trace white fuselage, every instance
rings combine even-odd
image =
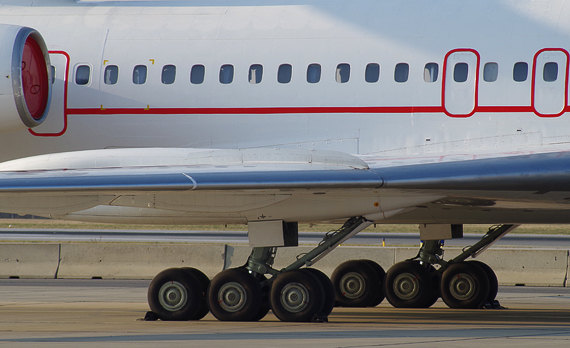
[[[349,153],[388,156],[508,151],[523,147],[567,143],[570,135],[566,111],[568,88],[568,47],[570,43],[570,12],[563,9],[564,1],[550,1],[548,7],[525,1],[484,1],[458,4],[454,1],[400,3],[388,1],[310,1],[302,5],[284,2],[233,1],[117,2],[15,1],[0,7],[0,23],[23,25],[37,29],[46,40],[56,72],[51,109],[46,122],[32,130],[2,134],[0,161],[38,154],[75,150],[122,147],[172,147],[217,148],[286,147],[336,150]],[[554,63],[558,66],[557,81],[545,82],[542,77],[545,63]],[[513,68],[520,61],[529,65],[525,81],[513,81]],[[145,84],[133,84],[133,71],[136,65],[147,66],[147,78]],[[293,67],[290,83],[278,83],[278,68],[285,63]],[[192,67],[197,65],[206,67],[203,82],[196,85],[189,80]],[[165,85],[160,81],[164,66],[175,65],[175,83]],[[322,66],[319,83],[307,82],[307,69],[312,63]],[[467,82],[453,81],[455,64],[468,64]],[[233,82],[220,84],[220,70],[223,65],[234,66]],[[366,82],[365,70],[370,63],[379,64],[378,82]],[[105,84],[105,69],[111,65],[119,67],[116,84]],[[396,68],[402,62],[410,68],[406,82],[395,82]],[[260,83],[250,83],[250,66],[262,65],[263,73]],[[350,73],[347,83],[337,82],[339,64],[349,64]],[[88,83],[77,85],[77,67],[89,66]],[[495,63],[498,71],[493,82],[485,82],[486,63]],[[437,79],[432,70],[431,81],[425,70],[427,63],[437,63]],[[64,107],[65,84],[67,88],[67,103]]]

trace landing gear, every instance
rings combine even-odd
[[[193,268],[173,268],[160,272],[151,282],[148,293],[148,301],[154,318],[165,320],[200,320],[210,311],[220,321],[260,321],[271,308],[276,317],[283,321],[294,322],[325,321],[335,305],[347,307],[369,307],[378,305],[385,297],[396,308],[429,308],[441,297],[449,307],[466,309],[499,307],[496,297],[498,286],[497,277],[490,267],[478,261],[464,261],[468,258],[476,256],[516,226],[504,225],[493,228],[476,244],[466,249],[455,258],[447,261],[443,260],[442,240],[426,240],[415,258],[394,264],[386,274],[381,266],[370,260],[351,260],[343,263],[336,268],[330,280],[323,272],[310,267],[343,242],[372,223],[362,217],[349,219],[339,230],[328,233],[317,247],[305,254],[299,255],[293,263],[280,270],[274,269],[273,265],[277,250],[277,246],[254,246],[246,264],[242,267],[222,271],[210,281],[203,273]],[[283,237],[296,229],[296,224],[291,231],[290,223],[283,223]],[[267,244],[273,245],[273,236]],[[439,231],[435,228],[427,231]]]
[[[245,269],[229,269],[219,273],[212,281],[208,291],[208,302],[210,310],[217,319],[223,321],[250,321],[254,319],[260,311],[261,307],[262,292],[260,283]]]
[[[325,302],[325,292],[322,283],[312,274],[303,270],[291,270],[278,275],[271,288],[270,298],[271,306],[276,317],[282,321],[293,322],[306,322],[317,319],[318,315],[322,312]]]
[[[471,309],[475,309],[480,307],[487,300],[490,290],[489,280],[487,274],[475,262],[461,262],[450,265],[444,272],[442,279],[441,291],[443,300],[450,308]]]
[[[152,281],[149,287],[148,294],[148,302],[152,312],[156,314],[159,319],[167,321],[198,320],[204,317],[208,313],[205,306],[207,284],[204,279],[208,278],[196,269],[172,268],[160,272]]]
[[[317,269],[313,268],[305,268],[301,271],[307,272],[311,274],[316,277],[323,287],[324,295],[324,301],[323,308],[319,316],[321,318],[325,318],[329,316],[332,311],[335,305],[335,290],[333,284],[329,278],[324,273]]]
[[[336,295],[336,301],[338,306],[347,307],[375,307],[383,301],[384,297],[384,281],[385,273],[381,266],[375,262],[370,260],[351,260],[343,263],[336,268],[331,277]]]
[[[493,303],[496,298],[498,291],[498,280],[496,275],[492,268],[486,264],[480,261],[476,260],[472,260],[467,263],[473,263],[480,267],[486,274],[488,278],[489,282],[489,293],[486,300],[489,303]]]
[[[495,299],[498,288],[497,276],[489,266],[479,261],[464,261],[470,257],[475,257],[507,233],[519,225],[501,225],[490,228],[478,243],[466,249],[459,255],[448,261],[443,260],[442,240],[429,240],[424,242],[417,256],[413,259],[398,263],[393,266],[388,270],[386,278],[386,296],[391,304],[395,307],[418,308],[427,308],[434,304],[440,296],[450,308],[479,308],[483,306],[487,308],[496,308],[500,306]],[[440,268],[436,269],[432,266],[436,265]]]
[[[404,261],[396,264],[389,269],[386,278],[386,296],[391,305],[397,308],[426,308],[431,306],[437,299],[437,286],[434,282],[435,277],[429,266],[425,266],[416,261]]]

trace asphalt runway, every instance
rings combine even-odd
[[[178,243],[183,242],[198,243],[248,244],[247,232],[243,231],[188,231],[100,230],[66,230],[44,229],[18,229],[2,228],[0,232],[0,241],[45,241],[58,242],[62,241],[103,242],[157,242]],[[504,247],[532,247],[570,249],[570,235],[546,235],[508,234],[493,245]],[[419,234],[411,233],[392,233],[362,232],[342,244],[349,245],[380,245],[384,242],[386,246],[420,246]],[[479,234],[465,234],[463,239],[446,240],[444,245],[462,247],[476,243],[483,236]],[[299,232],[299,244],[317,244],[322,240],[325,234],[324,232]]]
[[[556,288],[501,287],[497,299],[508,309],[494,310],[451,310],[440,301],[431,309],[394,309],[385,302],[375,308],[360,309],[336,308],[331,315],[328,323],[282,323],[270,314],[259,323],[219,322],[209,315],[201,321],[183,322],[141,321],[147,309],[146,292],[149,281],[99,280],[40,280],[0,279],[0,347],[233,347],[288,347],[309,346],[313,348],[324,347],[482,347],[570,347],[570,288]]]

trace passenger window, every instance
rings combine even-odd
[[[553,82],[557,80],[558,70],[558,64],[555,62],[549,62],[544,65],[543,72],[543,80],[546,82]]]
[[[233,82],[234,69],[234,65],[224,65],[220,68],[219,79],[220,83],[225,84],[229,84]]]
[[[55,83],[56,75],[56,67],[52,65],[51,66],[51,83],[53,84]]]
[[[525,62],[518,62],[514,65],[513,72],[513,77],[514,81],[521,82],[525,81],[527,80],[528,72],[528,64]]]
[[[139,85],[139,84],[143,84],[146,82],[147,76],[147,66],[145,65],[136,65],[133,71],[133,83]]]
[[[396,82],[402,83],[407,81],[408,80],[409,70],[409,65],[406,63],[400,63],[396,65],[394,73],[394,78]]]
[[[165,65],[162,70],[162,75],[161,80],[163,84],[172,84],[175,82],[176,72],[176,66],[174,65]]]
[[[337,65],[335,78],[337,83],[345,83],[349,81],[350,77],[350,65],[345,63],[343,63]]]
[[[292,66],[289,64],[283,64],[279,66],[278,71],[278,82],[284,84],[288,83],[291,81],[292,75]]]
[[[457,63],[454,67],[454,81],[460,83],[467,81],[468,75],[468,64],[466,63]]]
[[[375,83],[379,81],[380,68],[379,64],[375,63],[370,63],[366,65],[365,74],[365,81],[369,83]]]
[[[113,85],[117,83],[118,81],[118,70],[119,72],[118,66],[114,65],[110,65],[105,68],[104,77],[104,83],[108,85]]]
[[[263,70],[263,66],[259,64],[255,64],[250,66],[248,79],[251,84],[259,84],[262,80]]]
[[[438,78],[438,64],[436,63],[427,63],[424,68],[424,81],[430,83],[436,82]]]
[[[79,85],[86,85],[89,83],[90,77],[90,67],[86,65],[81,65],[77,67],[76,72],[76,84]]]
[[[491,63],[487,63],[484,65],[483,74],[483,80],[486,82],[494,82],[497,80],[498,74],[498,64],[494,62],[489,62]]]
[[[321,75],[321,65],[317,64],[310,64],[307,69],[307,82],[312,83],[317,83],[320,81]]]
[[[205,66],[203,65],[194,65],[191,70],[190,78],[190,82],[193,84],[201,84],[204,82],[205,74]]]

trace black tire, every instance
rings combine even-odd
[[[444,271],[441,286],[441,292],[443,300],[450,308],[465,309],[475,309],[480,307],[487,299],[489,292],[489,280],[485,272],[476,263],[460,262],[451,265]]]
[[[209,309],[207,301],[207,290],[210,284],[210,280],[204,273],[199,270],[195,268],[187,267],[180,268],[185,272],[187,272],[195,276],[198,281],[199,281],[201,285],[203,290],[203,295],[202,304],[199,311],[190,320],[200,320],[209,313]]]
[[[334,286],[336,302],[338,306],[349,307],[366,307],[373,306],[378,299],[378,294],[383,292],[381,286],[381,282],[375,269],[365,260],[351,260],[341,264],[336,268],[332,274],[331,279]]]
[[[437,272],[437,271],[431,264],[428,268],[428,273],[432,279],[432,286],[431,295],[427,302],[426,303],[423,308],[428,308],[435,304],[437,301],[441,296],[440,286],[441,282],[441,273]]]
[[[260,284],[252,275],[243,270],[237,269],[229,269],[221,272],[212,279],[208,292],[208,301],[209,309],[216,318],[221,321],[251,321],[258,314],[261,307],[262,299],[262,293]]]
[[[300,270],[306,272],[307,272],[315,276],[320,282],[323,287],[324,293],[324,301],[323,308],[321,312],[321,316],[327,317],[332,311],[335,305],[335,293],[333,284],[329,277],[321,271],[317,269],[313,268],[304,268]]]
[[[468,262],[477,264],[486,274],[488,278],[489,282],[489,293],[487,297],[487,302],[492,303],[496,298],[498,291],[498,280],[496,275],[492,268],[486,264],[480,261],[476,260],[470,260]]]
[[[372,266],[378,276],[378,278],[380,281],[379,285],[379,289],[376,295],[378,295],[377,296],[374,301],[373,300],[369,306],[374,307],[380,304],[385,298],[384,284],[386,275],[385,271],[379,264],[374,261],[370,260],[362,260],[366,262],[371,266]]]
[[[269,294],[270,290],[270,286],[266,285],[265,285],[261,287],[262,296],[261,299],[261,304],[257,314],[250,320],[253,321],[258,321],[264,318],[268,313],[271,308],[270,307]],[[260,283],[268,279],[264,275],[260,275],[257,281]]]
[[[386,275],[386,297],[392,306],[399,308],[425,308],[434,303],[434,292],[433,277],[427,268],[414,261],[405,261],[394,264],[388,271]]]
[[[202,305],[204,300],[204,290],[200,282],[194,275],[177,268],[171,268],[161,272],[154,277],[149,287],[147,295],[148,301],[151,311],[155,313],[159,319],[167,321],[177,321],[190,320],[196,318],[201,312]]]
[[[270,299],[271,307],[275,316],[282,321],[289,322],[310,322],[317,314],[322,312],[324,306],[325,298],[323,286],[313,274],[299,270],[291,270],[278,275],[272,285],[270,295]]]

